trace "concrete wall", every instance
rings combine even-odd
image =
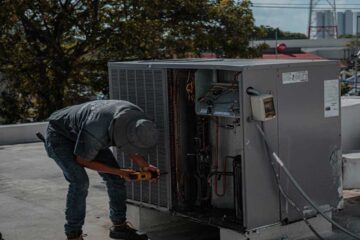
[[[360,153],[358,150],[357,152],[347,153],[348,154],[343,154],[343,188],[346,189],[359,189],[360,187],[360,174],[359,176],[360,168]]]
[[[332,48],[305,48],[301,49],[303,52],[312,53],[325,59],[333,60],[337,60],[348,59],[351,57],[351,53],[350,48],[345,47],[339,48],[341,47],[334,47]]]
[[[34,135],[38,132],[41,132],[44,136],[45,134],[46,128],[48,124],[48,122],[40,122],[38,123],[17,124],[5,125],[0,125],[0,145],[18,144],[23,143],[37,142],[41,141]]]
[[[360,177],[359,173],[360,169],[360,126],[359,122],[360,116],[360,97],[350,96],[352,97],[343,97],[341,103],[342,101],[342,139],[343,161],[343,189],[349,189],[360,188]]]
[[[356,150],[360,150],[360,122],[359,124],[360,116],[360,97],[342,97],[341,102],[342,107],[341,108],[342,112],[341,113],[342,121],[341,125],[342,129],[342,148],[343,152],[350,152]]]

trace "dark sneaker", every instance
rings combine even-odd
[[[146,233],[139,231],[133,228],[133,226],[128,222],[124,222],[123,224],[115,225],[113,225],[110,229],[110,235],[109,233],[110,238],[114,239],[129,240],[148,240]]]

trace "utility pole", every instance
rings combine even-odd
[[[336,8],[336,0],[310,0],[309,5],[309,15],[308,34],[308,38],[311,39],[326,38],[330,38],[337,39],[338,35],[337,17]],[[329,10],[324,10],[324,8],[329,8]]]
[[[278,59],[278,28],[275,28],[275,49],[276,59]]]
[[[359,26],[359,22],[360,16],[357,15],[356,18],[356,29],[355,33],[356,35],[355,52],[355,61],[354,65],[355,69],[354,68],[355,77],[354,75],[355,87],[355,95],[358,95],[358,87],[357,89],[358,81],[358,69],[359,51],[359,45],[358,47],[359,39],[359,30],[358,32]]]
[[[311,30],[312,30],[311,28],[312,24],[313,12],[314,0],[310,0],[309,14],[308,29],[308,37],[310,40],[311,36]]]

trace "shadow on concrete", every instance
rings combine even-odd
[[[173,224],[166,225],[166,229],[162,229],[165,231],[162,231],[161,227],[153,229],[148,233],[149,238],[153,240],[158,239],[185,240],[183,239],[190,240],[220,240],[220,236],[219,229],[217,228],[204,225],[190,222],[177,222]]]

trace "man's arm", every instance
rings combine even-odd
[[[160,176],[160,170],[156,167],[148,163],[147,162],[144,157],[138,154],[133,154],[129,155],[130,159],[137,165],[139,166],[142,171],[158,172],[157,173],[157,175]]]
[[[129,178],[129,174],[133,173],[136,171],[129,169],[123,169],[110,167],[102,163],[92,160],[92,161],[80,158],[81,157],[76,156],[76,162],[77,162],[82,166],[99,172],[106,173],[110,174],[117,175],[126,179],[126,180],[130,180]]]

